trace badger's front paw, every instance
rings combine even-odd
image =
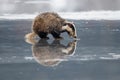
[[[65,38],[62,37],[56,37],[55,40],[61,40]]]
[[[45,37],[40,39],[47,39],[45,40],[49,39],[49,37]]]

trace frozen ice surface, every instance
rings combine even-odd
[[[64,40],[56,41],[53,39],[51,35],[49,35],[50,39],[51,40],[44,41],[40,40],[40,41],[32,45],[25,42],[24,36],[25,34],[30,32],[32,20],[1,20],[0,23],[0,76],[0,80],[40,80],[38,79],[47,80],[119,80],[120,78],[120,68],[119,70],[120,62],[120,21],[118,20],[101,20],[97,21],[91,20],[73,20],[75,24],[76,25],[78,38],[81,40],[75,41],[72,39],[70,39],[66,33],[63,33]]]

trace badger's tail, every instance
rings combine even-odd
[[[32,32],[25,35],[25,41],[30,44],[34,44],[33,45],[37,42],[34,38],[38,35],[36,33]]]
[[[37,34],[33,32],[31,33],[29,33],[25,35],[25,38],[28,39],[32,39],[37,36]]]

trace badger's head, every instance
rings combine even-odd
[[[77,38],[76,30],[75,25],[71,22],[64,22],[66,23],[62,26],[62,30],[66,31],[70,37]]]

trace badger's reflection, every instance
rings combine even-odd
[[[39,63],[44,66],[52,66],[50,67],[58,65],[60,62],[66,60],[67,58],[68,57],[74,54],[75,53],[76,45],[77,42],[75,41],[70,42],[66,45],[61,44],[60,41],[61,40],[55,40],[51,43],[47,43],[49,42],[46,40],[42,40],[41,38],[41,40],[37,42],[33,40],[26,41],[28,42],[32,44],[33,44],[32,47],[32,53],[35,60]]]

